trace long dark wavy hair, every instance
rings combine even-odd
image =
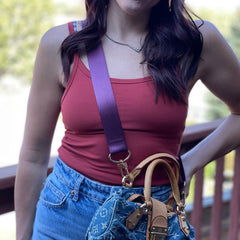
[[[170,12],[168,0],[160,0],[152,9],[148,27],[149,31],[144,41],[143,48],[144,64],[145,62],[156,86],[156,100],[160,92],[162,92],[172,99],[178,102],[186,102],[185,98],[186,94],[188,81],[193,77],[196,72],[200,58],[203,42],[201,33],[185,7],[184,0],[173,0]],[[91,51],[99,44],[107,29],[107,6],[110,0],[85,0],[86,10],[86,18],[85,27],[80,31],[69,35],[63,42],[61,48],[61,54],[65,83],[67,83],[70,73],[70,66],[73,61],[75,52],[80,55],[85,51]]]

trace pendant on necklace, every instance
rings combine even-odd
[[[111,41],[116,44],[120,45],[125,46],[135,51],[135,52],[140,53],[142,50],[143,49],[143,45],[142,45],[139,47],[138,48],[130,45],[130,44],[120,42],[115,40],[110,37],[105,33],[105,36]]]

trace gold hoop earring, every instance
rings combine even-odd
[[[169,3],[169,12],[173,11],[172,10],[172,0],[169,0],[168,5]]]

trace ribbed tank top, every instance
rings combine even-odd
[[[129,170],[131,170],[141,161],[146,157],[155,153],[163,152],[171,154],[177,157],[185,124],[187,113],[187,105],[182,103],[177,103],[168,99],[165,95],[160,93],[157,103],[155,100],[155,86],[151,77],[134,79],[124,79],[110,78],[128,148],[132,154],[131,158],[128,161]],[[98,110],[93,88],[89,71],[78,56],[75,54],[74,59],[73,68],[69,80],[61,101],[61,108],[63,120],[65,127],[65,134],[62,140],[62,144],[58,151],[61,159],[69,166],[91,179],[109,185],[121,185],[121,175],[116,165],[108,160],[108,156],[109,152],[106,139]],[[154,174],[153,181],[153,185],[161,185],[169,183],[165,174],[164,175],[159,168]],[[142,173],[136,180],[134,186],[142,186],[144,181]],[[72,32],[70,24],[70,33]]]

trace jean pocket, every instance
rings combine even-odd
[[[64,207],[66,200],[67,199],[69,195],[71,190],[68,189],[65,185],[60,182],[55,183],[48,179],[41,193],[39,201],[43,204],[49,207],[56,208],[60,208]]]

